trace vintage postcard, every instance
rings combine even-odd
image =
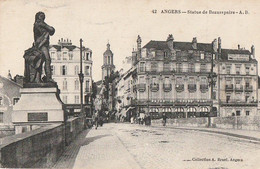
[[[174,0],[170,1],[138,0],[0,0],[0,167],[7,168],[70,168],[115,169],[137,168],[148,169],[185,169],[255,169],[260,168],[260,78],[259,74],[260,48],[260,1],[254,0]]]

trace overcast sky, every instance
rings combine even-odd
[[[73,44],[79,46],[79,39],[82,38],[84,45],[93,50],[93,77],[95,81],[101,79],[101,69],[103,53],[106,49],[106,45],[109,39],[114,56],[114,61],[117,69],[122,68],[122,62],[126,56],[130,56],[133,48],[136,44],[137,35],[140,35],[142,39],[142,47],[151,40],[166,40],[168,34],[173,34],[175,41],[192,41],[192,37],[197,37],[198,42],[206,42],[210,43],[214,39],[220,36],[222,39],[222,48],[237,48],[238,43],[242,47],[250,49],[251,45],[255,44],[257,58],[259,61],[260,35],[260,25],[259,21],[260,1],[252,0],[238,0],[234,1],[218,0],[188,0],[184,1],[176,0],[166,1],[144,0],[85,0],[75,0],[71,1],[63,0],[59,1],[55,0],[0,0],[0,75],[6,76],[9,68],[13,76],[17,74],[23,74],[24,66],[23,54],[25,49],[28,49],[33,44],[33,25],[36,12],[41,11],[45,12],[46,16],[46,23],[56,28],[56,33],[51,38],[51,44],[56,44],[59,38],[67,38],[71,39]],[[171,14],[161,14],[161,9],[173,9],[185,11],[190,10],[229,10],[233,11],[246,10],[250,11],[248,15],[233,15]],[[157,14],[152,13],[152,9],[157,9]]]

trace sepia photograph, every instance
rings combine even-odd
[[[0,0],[0,168],[109,169],[260,169],[260,78],[258,62],[260,58],[260,1],[254,0],[175,0],[169,1],[141,0]]]

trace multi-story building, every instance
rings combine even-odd
[[[193,38],[192,42],[182,42],[174,41],[173,36],[170,34],[166,41],[151,41],[141,48],[141,39],[138,35],[137,44],[137,50],[132,52],[132,61],[133,69],[135,69],[136,75],[134,81],[134,95],[136,96],[133,104],[137,113],[148,113],[155,117],[159,116],[162,112],[173,118],[180,118],[216,116],[243,115],[255,114],[257,107],[256,99],[258,98],[257,93],[257,62],[254,58],[254,48],[251,52],[243,49],[234,50],[230,49],[221,49],[221,39],[215,40],[211,43],[198,43],[196,38]],[[236,82],[236,87],[229,91],[229,85],[234,86]],[[230,114],[226,112],[236,112]],[[225,72],[229,70],[232,72]]]
[[[219,73],[218,71],[220,93],[219,91],[220,112],[222,116],[244,116],[255,115],[257,114],[258,98],[258,72],[257,68],[258,68],[257,62],[255,58],[255,50],[253,45],[250,51],[239,47],[238,45],[238,49],[221,49],[220,53],[220,57],[218,61],[218,65]]]
[[[1,129],[3,125],[11,125],[12,123],[12,117],[13,107],[19,100],[21,96],[20,91],[20,90],[22,87],[23,86],[15,82],[11,79],[11,75],[7,78],[0,76],[0,129]],[[8,74],[10,75],[10,73]],[[0,135],[1,137],[1,133]]]
[[[56,45],[50,45],[50,53],[52,61],[51,67],[52,69],[52,77],[57,83],[60,90],[60,95],[61,99],[66,106],[67,109],[72,113],[74,113],[71,111],[80,112],[80,83],[78,74],[80,73],[80,48],[74,45],[72,45],[71,40],[61,38]],[[86,112],[89,112],[90,110],[92,78],[92,52],[90,48],[83,47],[82,54],[82,71],[84,75],[83,90],[83,100]]]

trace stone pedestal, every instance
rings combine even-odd
[[[57,87],[32,87],[30,88],[24,88],[20,89],[21,97],[17,104],[13,107],[12,122],[16,125],[21,125],[25,126],[38,124],[51,123],[63,122],[64,118],[63,103],[60,101]]]

